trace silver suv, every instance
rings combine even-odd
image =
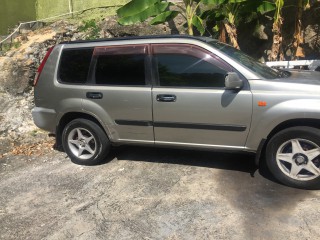
[[[139,144],[156,146],[195,147],[199,149],[213,149],[251,152],[256,153],[256,163],[265,158],[268,168],[278,181],[290,186],[312,189],[320,187],[320,73],[309,71],[277,71],[257,62],[240,51],[209,38],[199,38],[183,36],[157,36],[62,43],[49,50],[39,69],[35,82],[35,107],[32,113],[35,124],[40,128],[56,134],[57,145],[61,145],[73,162],[86,165],[96,164],[104,160],[112,145],[129,144]]]

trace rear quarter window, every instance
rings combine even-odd
[[[88,76],[91,61],[94,48],[83,48],[81,49],[65,49],[62,51],[58,73],[58,79],[61,83],[74,84],[82,84],[86,83]]]
[[[133,85],[138,86],[145,85],[145,54],[132,54],[128,55],[122,54],[116,55],[102,55],[98,56],[96,67],[96,71],[95,76],[96,84],[101,85]]]

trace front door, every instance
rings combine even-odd
[[[155,44],[152,46],[153,58],[153,63],[156,69],[155,80],[155,85],[152,91],[153,105],[153,113],[155,140],[155,144],[161,144],[184,145],[201,147],[240,148],[244,147],[250,126],[252,110],[252,96],[247,83],[244,89],[237,92],[225,89],[224,79],[227,72],[234,71],[230,66],[206,50],[196,46],[187,44]]]

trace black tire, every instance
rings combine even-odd
[[[82,165],[95,165],[100,163],[105,159],[108,154],[110,150],[110,142],[107,136],[100,126],[93,122],[89,120],[83,119],[75,119],[66,125],[63,131],[62,136],[62,144],[65,151],[70,158],[72,162]]]
[[[320,189],[320,178],[319,174],[310,172],[317,172],[316,169],[320,169],[320,154],[319,156],[316,150],[316,157],[306,152],[306,151],[320,147],[320,130],[312,127],[292,127],[281,131],[274,135],[267,144],[266,153],[266,162],[269,170],[278,181],[288,186],[297,188],[308,189]],[[292,160],[292,163],[288,162]]]

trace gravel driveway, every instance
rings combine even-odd
[[[307,239],[320,239],[320,191],[308,191],[289,188],[276,183],[266,175],[262,176],[254,167],[252,155],[233,154],[134,147],[122,147],[113,151],[107,163],[92,167],[84,167],[71,163],[64,153],[49,149],[44,156],[5,155],[0,160],[0,239],[162,239]]]

